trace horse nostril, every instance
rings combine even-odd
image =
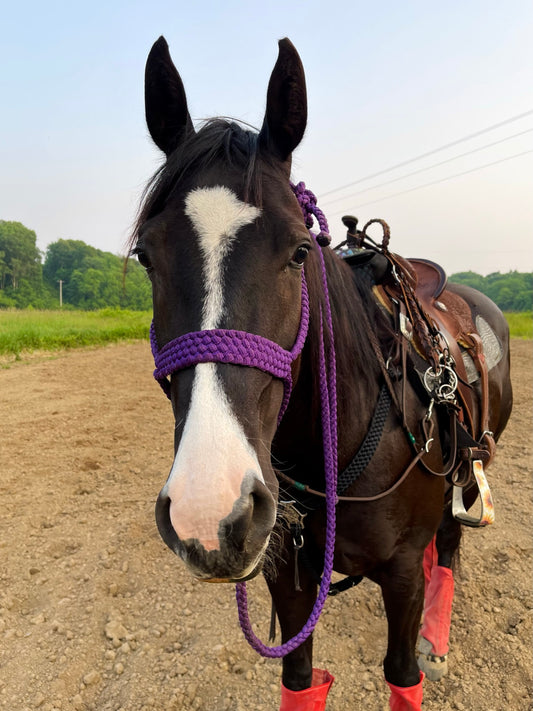
[[[173,552],[177,553],[177,545],[179,541],[178,537],[172,525],[170,517],[170,506],[171,500],[162,489],[156,501],[155,512],[156,523],[158,530],[164,542]]]
[[[275,502],[268,488],[254,476],[250,475],[245,478],[241,488],[241,496],[235,504],[231,513],[223,522],[225,538],[239,551],[243,550],[245,546],[261,546],[268,537],[275,523],[276,509]]]
[[[266,486],[261,484],[260,490],[256,491],[252,494],[254,510],[254,522],[256,526],[264,529],[273,528],[276,517],[276,504],[273,495]]]
[[[254,512],[254,500],[252,495],[249,495],[244,503],[242,496],[239,500],[231,513],[223,524],[224,532],[224,537],[229,544],[238,551],[243,551],[246,539],[251,526]]]

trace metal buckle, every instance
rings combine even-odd
[[[400,311],[399,316],[399,323],[400,331],[407,340],[412,341],[413,339],[413,332],[411,323],[404,313]]]

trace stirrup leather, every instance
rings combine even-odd
[[[481,506],[481,510],[479,518],[468,514],[465,508],[463,498],[463,487],[455,485],[453,486],[452,505],[452,514],[456,520],[465,525],[472,527],[482,527],[494,523],[494,506],[492,497],[488,483],[484,471],[482,460],[472,460],[472,467],[473,473],[479,491]]]

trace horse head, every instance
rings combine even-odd
[[[279,55],[268,85],[266,112],[262,128],[257,134],[229,121],[214,118],[196,132],[190,117],[183,83],[170,57],[166,41],[161,37],[154,45],[147,60],[145,82],[146,118],[151,137],[167,158],[148,188],[137,226],[134,252],[150,277],[153,293],[153,338],[159,350],[186,333],[232,329],[256,335],[289,351],[298,335],[301,315],[303,263],[313,245],[289,182],[291,154],[301,140],[306,126],[306,93],[303,67],[294,46],[286,39],[279,42]],[[157,526],[166,544],[179,555],[197,578],[210,581],[244,580],[258,573],[276,518],[278,484],[271,463],[271,446],[284,396],[283,381],[258,368],[218,362],[202,362],[173,373],[168,387],[175,418],[175,455],[168,479],[159,495],[156,507]],[[292,364],[293,377],[298,371],[298,360]]]

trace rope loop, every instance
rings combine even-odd
[[[382,227],[383,233],[383,237],[381,245],[382,252],[387,252],[390,239],[390,228],[386,221],[378,218],[375,218],[368,221],[364,226],[362,232],[366,238],[375,244],[377,243],[367,234],[367,228],[373,224],[378,224]]]

